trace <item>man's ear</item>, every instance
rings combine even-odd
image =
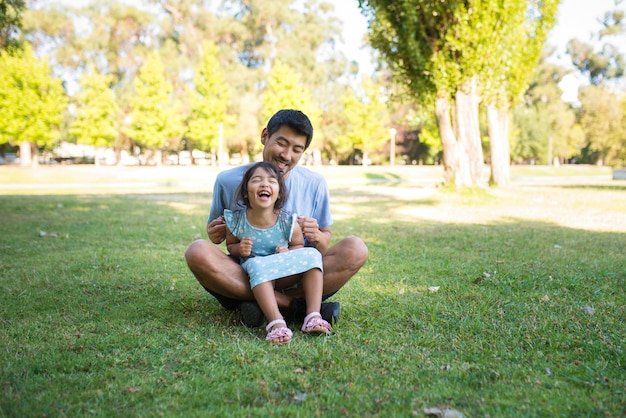
[[[263,128],[261,136],[261,142],[265,147],[268,137],[269,139],[268,130],[267,128]]]

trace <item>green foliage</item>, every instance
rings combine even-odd
[[[320,112],[313,102],[311,93],[304,85],[302,81],[302,75],[294,71],[289,65],[277,60],[274,64],[270,73],[267,79],[267,84],[262,94],[261,99],[263,103],[263,108],[261,114],[263,127],[272,115],[277,111],[281,109],[298,109],[307,114],[314,127],[319,123],[319,116]]]
[[[581,89],[580,93],[582,106],[579,111],[580,124],[585,134],[588,152],[594,154],[596,162],[607,164],[619,164],[623,163],[626,147],[626,130],[624,130],[624,121],[625,117],[622,111],[622,97],[606,88],[592,85]]]
[[[192,95],[190,102],[191,110],[191,115],[188,123],[186,135],[192,140],[195,148],[206,151],[216,148],[218,139],[220,123],[225,128],[233,124],[228,112],[231,90],[225,79],[217,58],[218,50],[216,45],[206,42],[202,46],[203,58],[194,78],[195,91]]]
[[[568,42],[567,48],[567,52],[572,58],[572,62],[583,74],[587,76],[593,85],[599,85],[606,81],[617,78],[621,78],[624,74],[626,63],[623,55],[615,45],[608,44],[604,44],[600,51],[595,51],[592,45],[582,42],[577,39],[573,39]]]
[[[389,119],[387,107],[380,94],[376,83],[370,78],[362,78],[361,83],[354,89],[348,89],[346,94],[341,98],[343,106],[342,117],[346,122],[344,130],[337,140],[338,143],[347,145],[349,150],[360,149],[363,155],[364,165],[369,153],[377,152],[382,150],[382,146],[390,140],[389,131]]]
[[[624,24],[624,11],[617,8],[621,1],[615,1],[615,9],[610,11],[606,12],[604,18],[601,22],[603,27],[597,35],[597,40],[602,41],[599,51],[594,45],[575,39],[569,40],[566,51],[571,57],[573,63],[579,70],[582,73],[588,77],[591,84],[595,85],[599,85],[605,82],[623,77],[626,66],[623,53],[618,46],[606,41],[606,39],[620,35],[626,34],[626,27]]]
[[[25,0],[0,0],[0,49],[4,49],[10,46],[13,42],[13,36],[18,28],[22,28],[21,17],[22,13],[26,7]]]
[[[81,81],[81,90],[76,96],[76,118],[70,126],[70,134],[77,139],[77,143],[102,147],[112,147],[120,134],[119,122],[120,118],[120,109],[117,103],[115,95],[110,86],[113,80],[111,76],[97,73],[93,71],[84,75]]]
[[[513,135],[511,155],[514,161],[523,162],[529,162],[541,164],[546,164],[548,156],[548,142],[551,134],[550,125],[550,115],[547,113],[545,104],[539,104],[532,107],[520,106],[514,109],[513,116],[517,128]]]
[[[484,162],[478,128],[478,97],[482,98],[487,106],[496,104],[496,108],[508,110],[510,101],[520,93],[539,57],[540,50],[553,23],[558,4],[558,0],[538,1],[517,0],[507,2],[478,0],[437,2],[418,0],[400,2],[387,0],[362,0],[359,5],[369,14],[371,44],[379,51],[398,82],[406,85],[416,100],[423,103],[432,103],[436,95],[442,109],[447,101],[454,104],[454,124],[450,120],[452,115],[441,110],[437,120],[444,152],[443,161],[447,168],[446,181],[454,179],[460,184],[481,185],[483,181],[481,170]],[[508,147],[498,146],[499,153],[492,153],[492,160],[499,167],[509,165]],[[492,145],[507,141],[507,131],[496,130],[494,121]],[[498,175],[500,182],[506,183],[504,171]],[[505,120],[499,121],[498,126],[508,126]],[[448,127],[454,125],[454,134]],[[506,117],[509,112],[499,112]]]
[[[359,3],[369,15],[372,45],[382,53],[384,59],[396,73],[400,80],[406,81],[416,98],[422,101],[432,94],[452,95],[472,77],[478,76],[482,94],[498,94],[504,82],[511,96],[516,96],[522,89],[536,63],[547,34],[554,23],[558,4],[558,0],[536,1],[518,0],[506,3],[494,1],[459,1],[437,2],[422,0],[399,2],[388,0],[364,0]]]
[[[539,61],[549,33],[556,21],[558,7],[561,0],[534,0],[527,2],[521,1],[517,4],[526,7],[525,12],[516,13],[511,18],[505,32],[505,41],[501,51],[507,58],[502,68],[503,81],[508,95],[508,101],[515,103],[526,88]],[[507,7],[502,10],[506,13]]]
[[[419,129],[419,141],[424,144],[428,149],[428,157],[426,161],[429,164],[434,163],[437,157],[437,155],[441,153],[442,149],[441,143],[435,118],[433,112],[428,112],[423,108],[412,110],[407,113],[406,120],[407,125],[412,129]]]
[[[68,103],[61,81],[52,77],[49,66],[46,60],[40,60],[34,56],[31,46],[27,43],[20,49],[13,49],[9,51],[0,50],[0,116],[0,144],[30,142],[42,147],[49,147],[58,139],[60,127]]]
[[[543,163],[553,163],[547,159],[557,158],[562,162],[576,156],[585,145],[584,133],[576,120],[576,112],[561,100],[562,93],[558,85],[565,74],[563,69],[553,64],[542,61],[536,69],[533,76],[529,88],[525,91],[525,102],[517,105],[513,110],[512,157],[514,161],[533,161]]]
[[[177,111],[177,107],[172,98],[172,86],[165,77],[164,66],[158,54],[153,53],[148,58],[135,79],[134,85],[136,94],[131,98],[132,111],[130,124],[125,130],[127,135],[138,143],[150,150],[157,150],[165,148],[170,140],[182,136],[182,122]]]

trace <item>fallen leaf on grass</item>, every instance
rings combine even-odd
[[[461,412],[453,409],[433,407],[427,407],[423,409],[424,413],[428,416],[433,416],[445,418],[462,418],[466,416]]]
[[[307,394],[305,393],[296,393],[298,394],[294,395],[293,400],[294,403],[299,404],[303,403],[306,399],[307,398]]]
[[[592,315],[595,313],[595,309],[593,307],[586,305],[583,308],[583,309],[585,312],[587,314],[591,316]]]
[[[39,230],[39,234],[38,232],[39,237],[43,238],[46,237],[53,238],[57,238],[59,237],[58,233],[55,232],[49,233],[45,231],[41,230]]]
[[[473,282],[474,284],[478,284],[481,282],[485,279],[494,278],[497,272],[495,269],[493,272],[483,272],[481,276],[477,277]]]
[[[141,392],[141,388],[135,387],[130,387],[125,390],[126,393],[132,393]]]

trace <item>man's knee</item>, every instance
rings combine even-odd
[[[356,236],[348,236],[340,241],[333,247],[331,247],[332,253],[332,259],[339,263],[338,267],[351,271],[353,274],[363,266],[367,260],[368,256],[368,249],[363,240]]]
[[[200,239],[191,243],[185,252],[185,260],[187,260],[187,264],[190,265],[195,264],[195,259],[196,261],[202,252],[201,248],[206,241]]]
[[[354,236],[349,236],[344,239],[346,242],[346,250],[352,259],[354,263],[358,265],[358,269],[366,262],[369,254],[368,248],[361,238]]]

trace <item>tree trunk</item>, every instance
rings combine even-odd
[[[33,159],[32,151],[32,147],[31,143],[27,141],[20,142],[20,165],[24,167],[30,166],[34,164],[35,159]]]
[[[477,93],[476,78],[474,77],[462,88],[457,90],[456,95],[456,126],[458,142],[462,144],[462,148],[467,155],[470,175],[470,186],[478,185],[480,187],[485,187],[484,170],[484,159],[480,134],[479,119],[479,98]],[[461,159],[461,170],[463,167],[463,162]]]
[[[487,108],[488,126],[490,139],[491,161],[491,169],[490,182],[500,187],[504,187],[510,185],[510,157],[509,134],[508,129],[509,115],[508,106],[498,109],[492,102]]]
[[[450,107],[448,98],[443,96],[438,96],[435,105],[435,114],[440,137],[442,142],[443,150],[444,182],[447,186],[453,182],[457,182],[460,177],[458,159],[457,142],[451,122],[450,115]]]

